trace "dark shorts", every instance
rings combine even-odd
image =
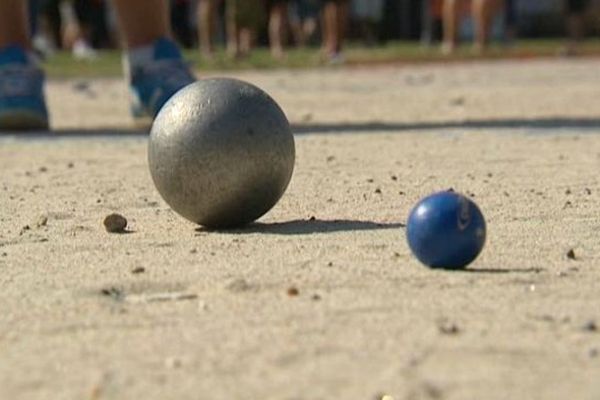
[[[587,5],[588,1],[586,0],[567,0],[567,12],[570,13],[580,13],[584,11]]]

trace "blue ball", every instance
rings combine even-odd
[[[433,194],[419,201],[410,213],[407,224],[407,238],[409,246],[414,255],[425,265],[433,268],[460,269],[464,268],[478,256],[484,245],[486,237],[486,226],[484,218],[478,206],[467,197],[451,191],[446,191]]]

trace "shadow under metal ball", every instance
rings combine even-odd
[[[238,227],[254,221],[270,210],[282,196],[290,181],[295,163],[295,144],[289,123],[283,111],[271,97],[253,85],[235,79],[209,79],[196,82],[182,89],[167,102],[155,119],[150,134],[148,158],[151,175],[158,191],[172,209],[190,221],[211,228],[225,228]]]

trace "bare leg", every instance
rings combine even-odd
[[[253,47],[255,34],[254,30],[250,28],[245,27],[240,29],[239,34],[239,54],[245,57],[249,56]]]
[[[567,38],[567,42],[564,51],[563,51],[565,55],[574,55],[577,51],[577,47],[583,36],[584,29],[583,28],[583,14],[579,12],[575,13],[571,13],[567,15],[566,22]]]
[[[117,13],[119,24],[124,40],[124,44],[127,48],[131,48],[148,45],[157,39],[163,37],[170,37],[171,35],[169,20],[169,8],[166,0],[112,0]]]
[[[335,47],[336,53],[341,52],[344,44],[346,34],[348,17],[349,12],[348,7],[348,2],[342,2],[337,4],[336,11],[336,28]]]
[[[322,24],[322,36],[323,34],[322,43],[322,51],[327,57],[335,53],[335,44],[336,8],[335,4],[331,2],[327,2],[324,6],[322,16],[323,21]]]
[[[485,0],[472,0],[472,13],[475,24],[474,41],[474,50],[481,53],[486,47],[488,41],[489,19],[490,21],[489,10],[489,1]]]
[[[31,47],[28,18],[27,5],[27,1],[21,0],[0,0],[0,48],[10,45],[19,45],[28,49]]]
[[[461,4],[461,0],[444,0],[443,9],[443,39],[442,52],[449,54],[453,52],[456,48],[458,40],[459,10]]]
[[[287,17],[287,3],[279,3],[272,6],[272,7],[269,11],[269,36],[271,53],[274,58],[281,59],[284,54],[284,46]]]
[[[206,57],[212,57],[213,51],[213,40],[214,24],[216,0],[200,0],[198,7],[198,19],[200,24],[199,35],[199,39],[201,51]]]
[[[496,0],[473,0],[472,7],[472,11],[475,22],[475,40],[474,47],[476,51],[481,52],[488,46],[491,32],[491,27],[494,17],[502,5],[502,1]]]
[[[239,42],[239,32],[240,30],[237,23],[237,8],[235,0],[226,0],[226,20],[227,42],[227,51],[230,57],[238,57],[240,49]]]
[[[580,41],[583,36],[583,14],[571,14],[567,19],[567,29],[568,35],[570,40],[576,41]]]

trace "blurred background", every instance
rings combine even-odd
[[[256,50],[262,55],[263,63],[268,64],[266,58],[270,57],[283,65],[312,65],[316,63],[334,63],[397,60],[447,56],[453,53],[463,57],[478,55],[514,55],[518,56],[555,54],[566,56],[596,52],[596,43],[593,38],[600,33],[600,0],[353,0],[332,3],[337,5],[340,38],[329,38],[331,29],[327,25],[336,21],[326,9],[328,1],[311,0],[267,1],[263,0],[169,0],[175,39],[192,54],[196,53],[200,63],[242,63]],[[98,61],[109,50],[118,48],[119,36],[109,0],[29,0],[35,49],[43,58],[50,59],[56,55],[67,53],[77,60]],[[478,24],[483,24],[486,36],[478,46],[471,46],[469,42],[476,39]],[[456,19],[455,32],[447,32],[452,17]],[[476,2],[488,8],[479,15]],[[345,57],[341,56],[346,48],[354,49]]]

